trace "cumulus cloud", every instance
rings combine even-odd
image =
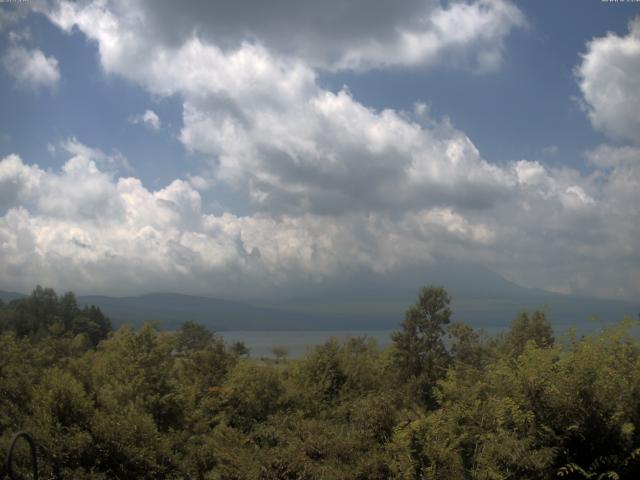
[[[0,160],[1,221],[0,225],[0,283],[31,287],[36,280],[82,291],[125,293],[169,289],[232,296],[279,295],[303,285],[337,279],[349,272],[397,272],[443,258],[480,262],[525,283],[542,282],[548,288],[624,297],[637,294],[638,267],[631,263],[624,269],[618,268],[627,256],[637,255],[640,217],[636,207],[639,200],[640,163],[634,161],[599,170],[599,178],[586,177],[573,170],[551,170],[535,162],[521,161],[502,167],[502,174],[510,179],[510,201],[482,209],[430,206],[405,212],[351,212],[330,216],[318,213],[268,215],[260,212],[243,216],[227,213],[213,214],[203,209],[201,195],[186,181],[178,179],[156,191],[148,190],[137,177],[116,177],[101,170],[94,161],[72,155],[59,171],[46,171],[13,155]]]
[[[161,126],[161,122],[159,117],[154,111],[147,109],[143,114],[135,115],[130,118],[130,122],[134,124],[142,124],[153,130],[159,130]]]
[[[234,50],[246,40],[261,44],[280,55],[302,57],[313,67],[335,70],[382,68],[393,66],[429,66],[435,63],[448,62],[478,70],[493,70],[501,63],[505,39],[513,29],[524,27],[526,21],[521,11],[509,0],[477,0],[470,2],[442,2],[433,0],[379,1],[356,0],[315,2],[311,1],[280,1],[267,3],[257,0],[239,3],[227,0],[200,2],[142,1],[135,4],[119,0],[107,2],[86,2],[84,7],[64,2],[51,14],[51,18],[63,28],[71,28],[74,24],[100,38],[102,61],[115,69],[122,68],[124,63],[135,69],[135,60],[145,49],[125,53],[123,32],[145,31],[145,46],[161,45],[169,49],[180,44],[195,32],[201,38],[226,50]],[[116,37],[120,41],[108,44],[109,36]]]
[[[626,161],[603,167],[594,162],[594,174],[585,175],[570,169],[554,169],[528,159],[497,166],[484,159],[471,140],[448,121],[433,118],[426,107],[417,106],[414,112],[370,109],[355,100],[347,90],[329,92],[318,83],[318,69],[362,69],[395,66],[425,66],[447,60],[477,69],[492,69],[500,63],[505,35],[525,20],[510,2],[494,0],[446,4],[424,1],[360,3],[355,1],[339,4],[293,2],[270,6],[258,1],[251,21],[230,2],[216,2],[215,8],[167,3],[155,9],[142,2],[129,5],[119,2],[61,3],[46,13],[53,22],[67,31],[78,29],[97,44],[103,70],[126,77],[158,96],[176,95],[183,103],[183,123],[179,138],[188,150],[209,156],[214,178],[246,194],[253,206],[252,214],[241,216],[228,212],[214,215],[204,209],[198,188],[207,188],[211,180],[196,176],[178,179],[158,191],[151,191],[137,178],[118,178],[97,152],[73,140],[65,147],[71,157],[59,172],[45,171],[12,155],[0,162],[3,214],[0,218],[0,259],[6,267],[0,282],[15,277],[28,288],[36,281],[87,291],[123,292],[177,289],[220,294],[281,291],[301,284],[339,277],[349,271],[395,272],[439,258],[454,258],[482,263],[523,284],[613,296],[638,295],[639,265],[625,260],[637,256],[639,232],[638,165]],[[163,28],[170,20],[176,29]]]
[[[42,88],[52,88],[56,86],[60,79],[60,73],[57,59],[52,56],[46,56],[40,49],[29,49],[19,46],[13,45],[6,50],[2,56],[2,63],[5,69],[15,78],[17,85],[36,90]]]
[[[627,164],[632,164],[633,162],[640,161],[640,147],[630,146],[624,146],[620,147],[603,144],[590,151],[586,152],[586,157],[589,163],[599,168],[615,167]]]
[[[396,66],[428,66],[446,59],[453,63],[470,65],[478,71],[493,71],[501,65],[504,46],[504,40],[514,27],[523,27],[526,23],[524,17],[520,10],[510,2],[499,0],[480,0],[473,3],[456,2],[444,7],[438,6],[417,16],[415,22],[409,26],[399,28],[396,38],[381,40],[377,38],[363,39],[352,48],[347,50],[330,68],[337,69],[363,69]]]
[[[392,110],[378,112],[360,105],[345,91],[334,93],[320,90],[311,82],[295,92],[298,97],[277,105],[260,102],[254,92],[241,92],[233,109],[215,108],[191,99],[185,103],[184,124],[180,137],[188,149],[212,155],[217,158],[218,178],[246,192],[255,206],[266,210],[336,213],[354,209],[410,209],[430,203],[440,202],[478,206],[493,202],[504,194],[509,181],[501,172],[483,160],[470,140],[451,125],[435,123],[432,128],[426,128]],[[286,79],[283,83],[295,83]]]
[[[37,194],[41,178],[43,172],[39,169],[37,165],[33,167],[24,165],[21,160],[17,155],[10,155],[4,158],[0,164],[0,211],[4,212],[12,207],[22,205],[31,201]]]
[[[345,251],[335,245],[350,234],[317,218],[284,218],[277,221],[268,217],[239,217],[227,213],[215,216],[202,212],[200,194],[181,179],[151,193],[137,178],[115,178],[99,170],[94,163],[76,156],[68,160],[59,172],[52,172],[24,164],[19,157],[13,155],[0,160],[0,181],[4,214],[0,219],[0,258],[6,267],[0,270],[0,282],[27,286],[36,275],[40,280],[85,290],[92,288],[103,291],[135,289],[148,290],[185,281],[185,288],[206,285],[223,290],[241,282],[246,286],[265,288],[298,278],[312,277],[329,273],[337,268]]]
[[[60,147],[69,154],[71,154],[73,159],[80,161],[87,161],[94,162],[100,166],[103,170],[113,173],[122,172],[132,172],[133,170],[127,158],[122,153],[115,151],[111,154],[107,154],[99,149],[86,146],[80,142],[74,137],[72,137],[60,143]]]
[[[374,111],[353,100],[348,91],[332,92],[322,89],[317,83],[315,70],[302,60],[274,55],[262,45],[246,42],[229,51],[192,35],[176,46],[145,47],[138,57],[141,41],[128,21],[95,4],[82,9],[64,3],[51,17],[67,30],[75,26],[97,41],[104,68],[135,80],[159,96],[178,94],[183,98],[183,126],[179,137],[188,150],[204,153],[215,158],[218,178],[246,193],[256,208],[277,212],[334,214],[355,209],[414,209],[429,205],[484,206],[504,197],[510,180],[501,171],[482,159],[471,140],[446,122],[435,122],[423,112],[419,121],[394,110]]]
[[[628,35],[622,36],[610,32],[606,36],[595,38],[588,43],[586,52],[582,57],[582,63],[575,69],[589,118],[593,126],[615,139],[625,139],[640,144],[640,73],[640,16],[630,22]]]
[[[25,165],[17,155],[11,155],[2,161],[0,169],[0,183],[3,193],[0,199],[0,211],[6,212],[16,206],[22,206],[56,218],[79,218],[112,216],[121,214],[121,209],[115,197],[110,175],[99,170],[94,161],[82,156],[74,156],[66,162],[60,174],[51,175],[36,166]]]

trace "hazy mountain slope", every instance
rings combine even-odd
[[[351,302],[315,303],[289,302],[263,307],[223,300],[175,294],[153,294],[143,296],[122,298],[95,296],[79,297],[80,304],[96,304],[118,325],[125,323],[139,324],[149,320],[160,320],[164,328],[175,329],[185,320],[193,320],[204,324],[215,330],[368,330],[397,328],[403,317],[406,309],[415,299],[409,299],[405,302],[381,302],[373,300],[367,303]],[[636,303],[611,300],[589,299],[573,296],[526,290],[518,295],[457,296],[453,301],[454,320],[466,322],[477,327],[507,326],[519,310],[526,309],[546,308],[552,322],[560,327],[587,323],[590,317],[597,316],[606,323],[614,322],[628,315],[636,316],[640,308]]]
[[[445,262],[425,268],[405,269],[402,273],[373,275],[369,272],[357,272],[320,283],[301,285],[287,298],[274,299],[269,301],[229,300],[171,293],[157,293],[132,297],[78,296],[80,305],[97,304],[116,326],[126,323],[138,325],[146,321],[159,320],[164,328],[173,329],[186,320],[197,321],[219,331],[228,330],[367,330],[396,328],[402,320],[407,307],[414,303],[421,286],[431,284],[444,285],[453,297],[454,321],[464,321],[476,327],[494,327],[508,325],[519,310],[526,309],[547,308],[551,321],[558,326],[585,324],[591,316],[597,316],[607,323],[617,321],[627,315],[637,317],[640,311],[640,302],[598,299],[552,293],[543,290],[523,288],[482,267],[452,262]],[[5,302],[21,296],[17,293],[0,291],[0,296]]]
[[[422,286],[432,284],[444,286],[452,296],[453,320],[464,321],[475,326],[494,326],[507,325],[520,310],[545,308],[554,324],[562,325],[583,323],[593,316],[597,316],[606,323],[618,321],[626,315],[637,317],[640,310],[640,301],[626,301],[591,298],[556,293],[522,287],[483,267],[453,262],[444,262],[426,268],[405,269],[401,274],[387,274],[374,276],[363,273],[356,273],[306,291],[302,290],[294,297],[277,302],[264,302],[266,306],[279,309],[290,309],[301,313],[320,314],[330,317],[336,313],[366,318],[377,324],[388,324],[393,328],[401,321],[408,306],[414,303]]]
[[[1,299],[4,303],[8,303],[11,301],[15,299],[24,298],[26,295],[20,293],[7,291],[0,290],[0,301]]]
[[[167,293],[157,293],[133,297],[81,296],[77,299],[83,305],[93,304],[100,307],[112,320],[116,326],[125,323],[139,324],[151,320],[159,320],[164,328],[172,329],[178,327],[184,320],[192,320],[206,325],[215,330],[289,330],[338,329],[345,328],[345,315],[338,314],[328,318],[313,312],[300,312],[259,307],[239,302],[196,296]],[[347,314],[349,321],[354,322],[358,320]]]

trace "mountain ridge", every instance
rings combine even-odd
[[[415,302],[421,286],[432,284],[445,286],[452,297],[453,321],[463,321],[475,327],[506,327],[519,311],[547,308],[551,322],[556,325],[584,324],[591,316],[599,317],[603,323],[615,322],[627,315],[636,316],[640,310],[640,301],[595,298],[523,287],[484,267],[452,262],[442,262],[427,269],[418,267],[394,273],[374,275],[364,270],[319,284],[301,286],[288,298],[261,300],[226,299],[200,295],[166,292],[152,292],[133,296],[77,295],[80,306],[96,305],[110,318],[115,326],[126,324],[139,325],[146,321],[160,321],[163,328],[174,329],[187,320],[199,322],[216,331],[323,330],[382,330],[398,328],[408,307]],[[0,290],[0,299],[6,302],[26,295]]]

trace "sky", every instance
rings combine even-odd
[[[537,1],[333,0],[216,1],[200,2],[99,0],[46,2],[0,2],[0,290],[29,291],[37,283],[75,292],[120,295],[167,291],[234,298],[272,298],[350,278],[393,278],[450,261],[487,269],[521,286],[603,298],[637,299],[640,294],[640,2],[588,0]]]

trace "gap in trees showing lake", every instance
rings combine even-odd
[[[301,357],[309,350],[333,337],[337,338],[341,342],[350,337],[365,337],[374,339],[381,350],[387,347],[392,343],[391,336],[394,330],[329,330],[307,331],[227,331],[217,332],[227,344],[240,341],[250,350],[250,356],[254,358],[273,357],[272,348],[277,347],[286,347],[289,358]],[[596,332],[611,323],[605,323],[595,320],[586,320],[576,324],[563,323],[554,325],[554,331],[557,338],[559,338],[572,328],[580,335]],[[509,325],[480,327],[487,336],[493,336],[507,329]],[[402,328],[398,324],[398,329]]]

